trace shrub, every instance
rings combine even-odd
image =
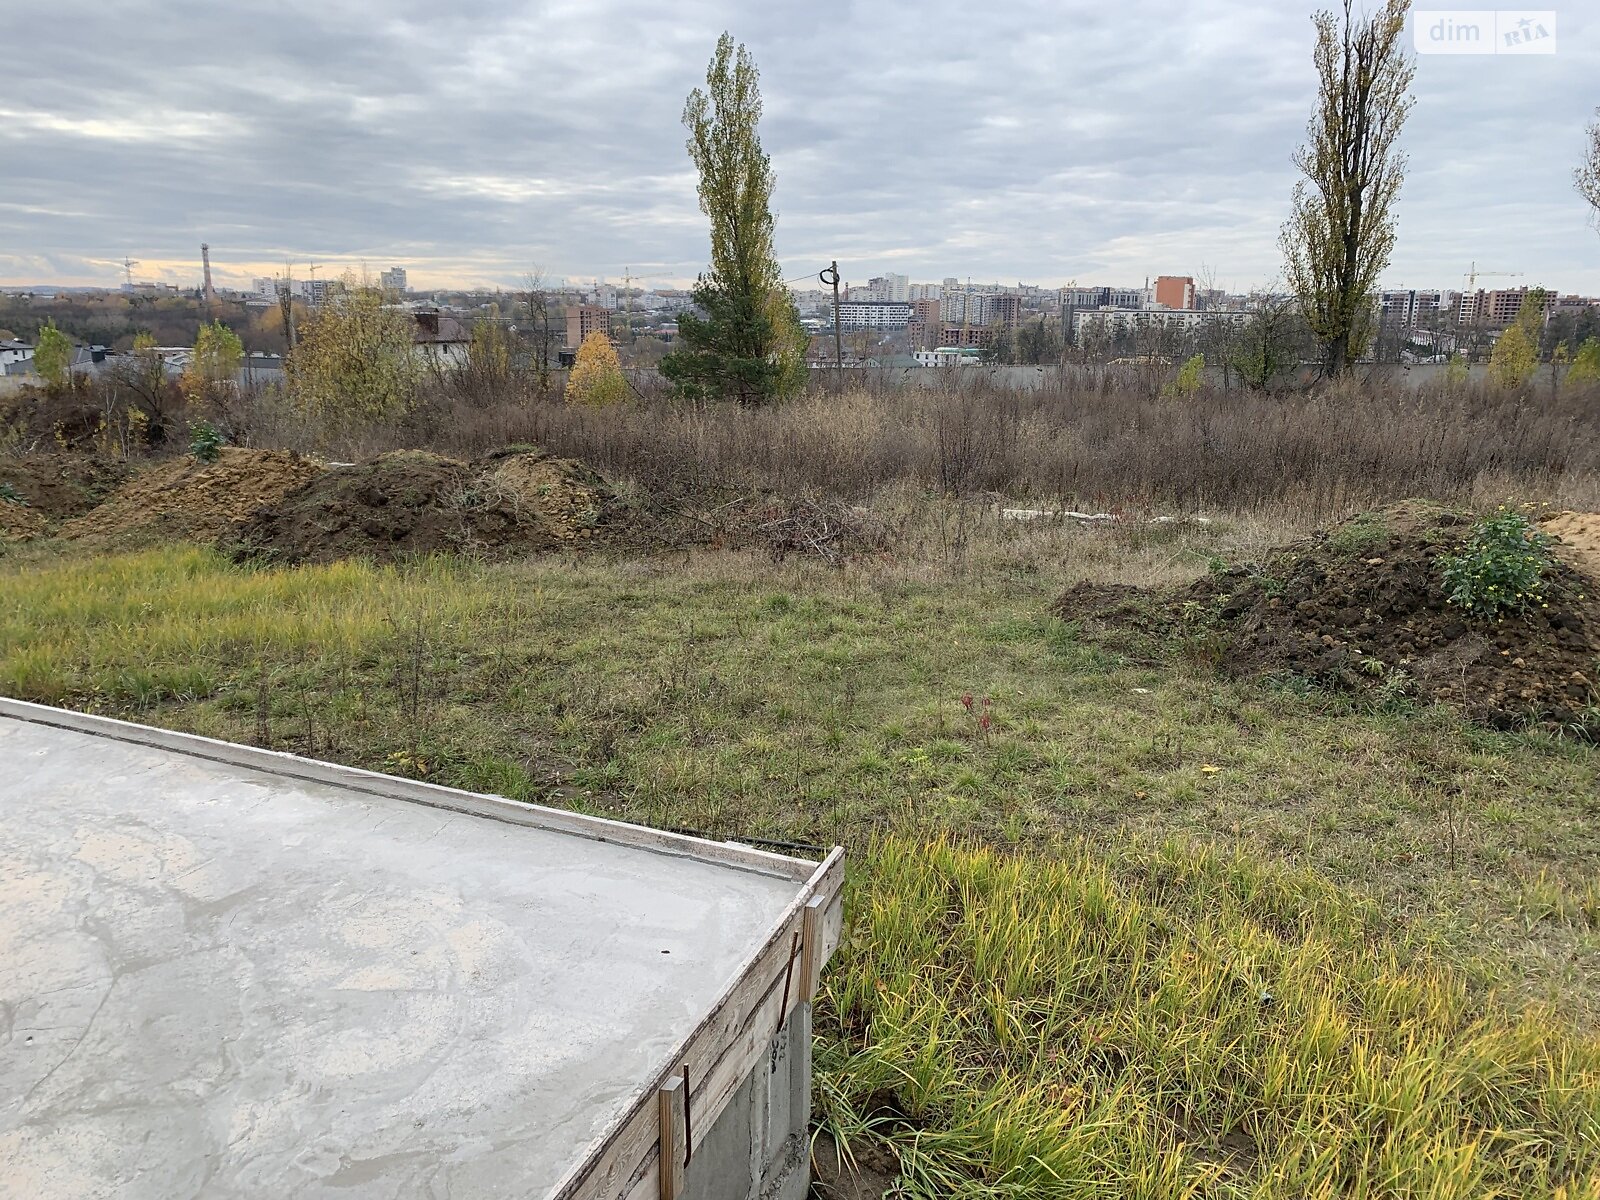
[[[1503,504],[1492,514],[1475,523],[1461,552],[1439,559],[1448,602],[1485,618],[1507,611],[1520,611],[1540,601],[1545,587],[1543,573],[1552,562],[1549,549],[1551,538],[1535,529],[1522,514]]]
[[[1199,391],[1202,385],[1206,362],[1203,354],[1196,354],[1187,360],[1180,369],[1174,381],[1167,389],[1167,394],[1180,397],[1193,395]]]
[[[1589,337],[1582,344],[1573,358],[1567,379],[1570,384],[1585,384],[1600,381],[1600,339]]]
[[[224,440],[220,432],[208,421],[192,422],[190,428],[191,438],[190,451],[194,458],[203,463],[215,463],[220,455],[220,449]]]
[[[1523,387],[1539,364],[1539,347],[1546,302],[1546,293],[1535,288],[1524,298],[1514,321],[1502,334],[1496,342],[1490,359],[1489,374],[1502,387],[1513,389]]]
[[[49,388],[62,388],[68,381],[73,349],[71,340],[50,321],[39,332],[34,355],[34,368]]]
[[[181,385],[185,399],[193,406],[216,404],[222,390],[231,385],[243,361],[244,353],[241,339],[219,320],[201,325],[193,348],[190,365],[183,375]]]
[[[565,398],[568,403],[592,406],[604,406],[616,403],[627,397],[628,387],[615,350],[605,334],[597,330],[586,337],[579,349],[565,389]]]
[[[365,421],[392,418],[405,412],[414,401],[420,368],[413,345],[414,320],[405,313],[385,307],[380,289],[357,284],[353,276],[347,276],[344,288],[304,321],[299,343],[284,362],[290,397],[303,412],[326,428],[337,428]]]

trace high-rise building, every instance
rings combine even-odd
[[[568,307],[566,311],[566,347],[579,348],[590,333],[598,331],[610,334],[611,320],[611,311],[597,305],[584,304]]]
[[[940,316],[944,325],[987,326],[997,322],[1013,328],[1021,319],[1022,297],[1016,293],[1002,292],[995,286],[946,288],[940,300]]]
[[[890,273],[885,275],[880,282],[884,295],[884,300],[893,303],[909,303],[909,280],[907,276]]]
[[[1513,289],[1478,290],[1461,294],[1458,310],[1458,318],[1461,322],[1493,327],[1509,325],[1518,315],[1530,289],[1524,286]],[[1554,298],[1552,293],[1545,292],[1546,311]]]
[[[302,297],[311,307],[319,307],[324,304],[329,296],[339,288],[340,284],[336,279],[313,279],[304,280],[299,282],[299,290]]]
[[[841,302],[839,313],[839,324],[841,329],[852,328],[904,328],[914,314],[911,304],[880,301],[851,301]]]
[[[1156,281],[1154,291],[1154,303],[1159,306],[1177,310],[1186,310],[1195,308],[1195,285],[1192,277],[1159,276]]]
[[[1410,328],[1431,325],[1447,306],[1446,294],[1438,290],[1392,289],[1383,291],[1380,295],[1381,318],[1384,324]]]
[[[1059,289],[1059,303],[1061,308],[1068,316],[1069,321],[1071,311],[1081,309],[1093,309],[1109,305],[1110,289],[1105,287],[1085,287],[1072,286]]]
[[[941,318],[946,326],[959,325],[984,326],[988,325],[988,298],[981,292],[963,287],[951,288],[946,286],[941,301]]]
[[[380,273],[380,287],[385,293],[405,294],[408,290],[407,268],[402,267],[393,267]]]
[[[908,324],[909,337],[912,349],[932,349],[942,329],[941,312],[941,301],[937,298],[919,298],[911,301],[912,317]]]

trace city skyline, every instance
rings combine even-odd
[[[1277,237],[1295,175],[1289,160],[1314,101],[1309,4],[1168,6],[1154,23],[1149,2],[1065,19],[1052,6],[1019,4],[993,13],[934,3],[910,13],[820,4],[806,23],[711,1],[663,13],[613,5],[496,5],[467,23],[417,3],[387,7],[380,16],[337,2],[272,20],[204,5],[131,6],[91,15],[105,35],[87,44],[40,41],[13,65],[11,98],[0,103],[0,284],[117,285],[129,254],[141,279],[197,284],[199,242],[209,241],[218,285],[242,289],[290,259],[329,275],[406,263],[418,288],[519,286],[526,273],[686,286],[703,265],[706,237],[677,115],[723,27],[748,44],[763,72],[764,140],[777,176],[778,253],[787,277],[805,279],[834,258],[851,281],[890,271],[913,278],[1133,284],[1161,273],[1207,275],[1229,292],[1270,284],[1279,275]],[[1384,287],[1460,287],[1472,261],[1563,292],[1600,293],[1600,237],[1570,182],[1595,96],[1583,91],[1600,66],[1600,14],[1561,9],[1558,53],[1535,57],[1420,56],[1415,108],[1402,141],[1412,165],[1398,204],[1399,239]],[[819,78],[817,64],[834,43],[852,47],[848,65]],[[92,13],[71,0],[60,11],[68,23]]]

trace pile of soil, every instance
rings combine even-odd
[[[208,464],[189,457],[168,461],[136,474],[99,506],[62,526],[63,537],[153,536],[211,540],[229,536],[258,509],[275,503],[327,470],[321,463],[291,452],[222,447],[217,461]]]
[[[1412,500],[1360,517],[1268,554],[1262,563],[1226,569],[1178,590],[1145,594],[1135,589],[1080,585],[1062,595],[1054,610],[1063,618],[1164,636],[1182,630],[1217,635],[1215,651],[1224,670],[1236,673],[1290,671],[1330,685],[1355,689],[1389,688],[1421,699],[1448,702],[1491,724],[1507,728],[1532,720],[1574,729],[1593,724],[1592,706],[1600,704],[1600,582],[1567,544],[1557,545],[1554,565],[1547,570],[1545,605],[1493,619],[1477,618],[1446,602],[1438,559],[1459,550],[1469,531],[1471,516]],[[1545,529],[1557,537],[1572,526],[1552,521]],[[1597,518],[1589,514],[1568,514],[1590,529]]]
[[[1556,552],[1590,577],[1600,580],[1600,514],[1565,511],[1551,514],[1541,521],[1544,532],[1560,539]]]
[[[396,451],[359,464],[333,468],[252,518],[238,532],[236,553],[239,558],[286,562],[328,562],[353,556],[389,561],[403,556],[448,551],[503,557],[588,545],[603,541],[619,522],[622,506],[603,479],[580,464],[531,448],[510,448],[470,463],[421,451]]]
[[[86,513],[99,503],[127,477],[127,465],[117,460],[73,455],[51,454],[25,457],[0,456],[0,539],[19,540],[46,535],[60,522]]]

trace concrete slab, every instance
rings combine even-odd
[[[0,711],[0,1197],[165,1200],[181,1197],[523,1197],[548,1195],[584,1152],[616,1125],[791,909],[801,886],[791,875],[499,820],[15,716],[27,707],[4,701]]]

